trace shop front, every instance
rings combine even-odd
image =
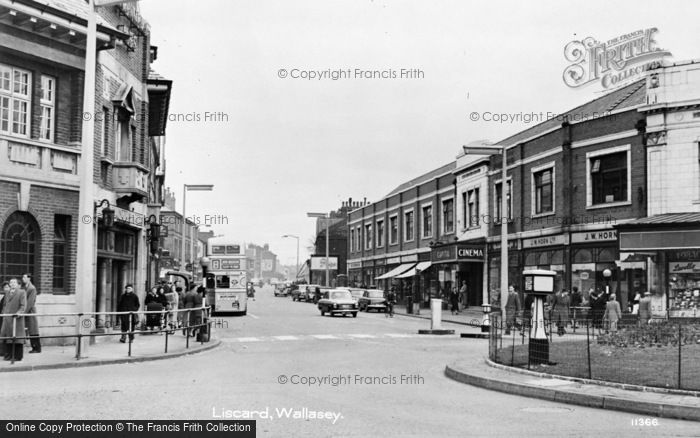
[[[348,284],[355,286],[361,284],[362,280],[361,281],[362,275],[362,265],[361,261],[347,261],[348,275]]]
[[[374,260],[369,260],[365,261],[362,261],[362,272],[361,287],[367,288],[374,284],[374,277],[375,279],[374,270]]]
[[[679,213],[648,217],[617,226],[619,237],[619,247],[621,263],[635,264],[632,266],[643,271],[640,281],[640,289],[649,290],[652,294],[652,316],[658,318],[700,318],[700,213]]]
[[[523,239],[522,244],[523,270],[536,269],[550,270],[556,272],[555,285],[555,292],[566,288],[567,264],[566,250],[569,244],[569,234],[557,234],[559,235],[546,236],[527,239]]]
[[[407,266],[403,271],[398,269],[401,265],[401,260],[399,256],[383,259],[378,263],[383,266],[383,272],[376,277],[375,278],[375,283],[377,288],[387,291],[391,288],[393,279],[397,275],[402,273],[411,267]]]
[[[488,290],[489,302],[493,305],[500,303],[501,259],[501,247],[500,242],[495,242],[488,245]],[[508,240],[508,284],[516,285],[522,295],[523,285],[521,284],[522,272],[524,268],[521,262],[521,248],[519,239]],[[522,301],[525,296],[521,296]]]
[[[457,243],[433,248],[431,252],[431,260],[436,277],[437,289],[444,299],[448,299],[451,288],[456,288],[458,292],[466,285],[466,296],[460,297],[464,306],[481,306],[483,299],[483,275],[485,256],[485,240],[478,243]]]

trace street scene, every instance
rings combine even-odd
[[[0,0],[0,421],[2,436],[173,436],[306,437],[698,436],[700,413],[700,95],[699,6],[689,1],[671,4],[540,2],[415,1],[223,0]]]

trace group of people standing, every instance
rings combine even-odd
[[[158,313],[147,313],[144,326],[147,331],[163,329],[167,327],[172,330],[183,328],[183,335],[194,336],[197,328],[191,327],[201,324],[201,312],[185,310],[180,309],[190,309],[201,308],[204,302],[205,290],[204,286],[197,286],[193,284],[187,292],[177,284],[162,282],[157,286],[152,287],[148,292],[144,300],[145,310]],[[134,338],[133,331],[138,330],[139,318],[137,313],[140,308],[140,301],[134,290],[133,286],[128,284],[119,299],[117,312],[132,312],[130,321],[129,314],[121,314],[121,334],[120,342],[125,343],[127,333],[131,342]]]
[[[3,355],[3,360],[10,360],[21,361],[23,358],[25,339],[28,335],[31,347],[30,353],[41,353],[38,322],[36,316],[36,303],[37,289],[31,282],[32,275],[28,273],[21,277],[21,287],[18,279],[13,277],[2,284],[2,297],[0,301],[0,314],[4,314],[0,327],[0,351]]]

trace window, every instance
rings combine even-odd
[[[38,224],[32,215],[18,211],[11,214],[6,220],[0,238],[0,273],[0,278],[7,279],[11,277],[21,278],[22,274],[27,273],[34,274],[35,284],[41,284],[38,278],[39,272],[39,246],[40,236]]]
[[[412,210],[408,212],[404,213],[404,241],[408,242],[414,240],[414,214]]]
[[[495,206],[494,211],[496,212],[495,219],[494,217],[496,223],[500,223],[504,216],[501,211],[502,203],[502,183],[497,183],[495,187],[496,197],[495,202]],[[511,188],[512,182],[508,180],[506,187],[507,187],[506,192],[507,216],[507,220],[512,220],[512,203]]]
[[[102,107],[101,128],[101,157],[108,157],[109,124],[110,119],[109,115],[110,113],[108,107]]]
[[[27,137],[29,130],[29,119],[31,88],[31,75],[29,72],[14,68],[6,65],[0,64],[0,132],[20,136]]]
[[[443,234],[448,234],[454,232],[454,199],[442,200],[443,222],[442,220],[443,228]]]
[[[592,157],[590,159],[590,179],[592,191],[592,204],[602,204],[607,203],[629,201],[628,192],[628,151],[623,151],[605,155]]]
[[[370,249],[372,248],[372,226],[371,224],[367,224],[366,226],[365,224],[365,249],[369,250]]]
[[[398,240],[398,220],[397,216],[394,216],[389,219],[390,223],[390,244],[396,244]]]
[[[125,110],[115,111],[116,120],[115,127],[116,131],[115,134],[115,160],[122,162],[128,162],[132,161],[132,141],[131,136],[132,130],[130,124],[131,115]]]
[[[355,229],[351,228],[350,233],[350,251],[353,252],[355,251]]]
[[[384,222],[382,219],[381,221],[377,221],[376,230],[377,235],[376,238],[376,245],[379,249],[380,248],[384,246],[384,239],[383,241],[384,233]]]
[[[479,190],[480,189],[476,188],[464,193],[468,194],[467,195],[467,201],[468,219],[467,223],[469,228],[479,226]]]
[[[40,136],[41,140],[53,141],[54,137],[55,115],[55,99],[56,83],[53,77],[42,75],[41,78],[41,97],[40,101],[41,111]]]
[[[433,228],[432,211],[432,206],[424,206],[422,209],[422,238],[428,238],[432,237],[433,231],[432,233]]]
[[[362,239],[361,236],[361,229],[358,225],[358,227],[356,227],[356,247],[357,251],[360,251],[362,247],[361,244]]]
[[[53,255],[53,284],[54,292],[60,292],[65,291],[67,275],[68,245],[69,240],[68,235],[70,227],[70,216],[64,215],[54,215],[54,232]]]
[[[534,185],[534,213],[537,214],[549,213],[553,212],[553,168],[543,170],[533,173]]]

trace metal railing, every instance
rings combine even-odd
[[[0,314],[0,320],[7,318],[12,318],[12,336],[0,337],[0,342],[5,349],[10,345],[19,344],[23,345],[26,340],[37,339],[76,339],[75,360],[81,360],[82,339],[115,336],[120,336],[128,346],[127,356],[131,357],[133,339],[135,335],[165,333],[164,342],[164,353],[168,352],[169,336],[173,335],[176,330],[184,330],[187,350],[189,348],[190,338],[195,336],[195,332],[199,332],[200,344],[207,342],[211,332],[211,307],[207,306],[170,310],[165,309],[152,311],[110,312],[66,313]],[[19,319],[28,317],[44,318],[53,317],[58,318],[60,324],[65,325],[68,318],[75,318],[76,333],[72,334],[40,335],[34,336],[16,332]],[[155,315],[158,322],[156,330],[147,330],[156,325],[150,325],[149,315]],[[128,330],[121,331],[123,317],[128,317]],[[10,363],[14,364],[16,360],[14,348],[10,347]],[[119,328],[113,332],[102,331],[111,328]],[[192,322],[193,312],[199,312]],[[180,320],[185,324],[178,324]],[[206,331],[201,330],[206,327]]]
[[[595,316],[559,321],[550,318],[543,320],[547,341],[531,338],[530,320],[505,320],[498,314],[490,314],[489,358],[493,361],[502,364],[556,375],[607,381],[626,384],[695,391],[700,391],[700,319],[682,319],[639,321],[635,315],[624,315],[620,321],[612,322]]]

